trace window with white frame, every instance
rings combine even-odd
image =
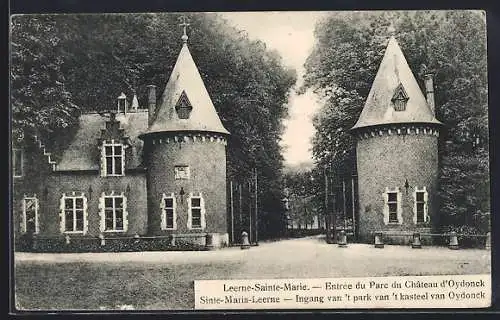
[[[113,192],[107,195],[103,192],[100,199],[101,218],[100,227],[100,232],[123,232],[127,231],[128,225],[127,203],[127,199],[123,193],[117,194]]]
[[[177,228],[176,221],[176,200],[175,195],[172,193],[168,195],[163,194],[160,207],[162,211],[161,224],[161,230],[174,230]]]
[[[414,202],[414,207],[413,209],[414,213],[413,220],[415,224],[420,223],[425,223],[429,221],[427,200],[428,202],[428,194],[425,186],[422,189],[416,188],[413,194]]]
[[[23,150],[21,149],[13,149],[12,160],[12,164],[13,176],[16,177],[22,177],[23,175]]]
[[[87,199],[82,192],[82,195],[77,195],[73,192],[72,194],[68,195],[64,194],[61,198],[61,202],[60,207],[61,211],[60,215],[61,219],[61,226],[60,228],[62,233],[81,233],[85,234],[87,231]]]
[[[205,209],[204,200],[201,193],[194,195],[191,192],[188,201],[188,229],[205,229]]]
[[[182,180],[189,179],[190,177],[190,170],[189,166],[185,165],[176,165],[174,168],[175,181],[176,180]]]
[[[101,167],[102,176],[124,176],[125,156],[125,148],[123,144],[115,141],[114,139],[110,141],[104,141],[102,148],[102,169]]]
[[[401,194],[398,188],[391,190],[390,191],[387,187],[384,193],[384,224],[401,224],[403,219],[402,218]]]
[[[21,226],[21,231],[24,233],[28,233],[35,234],[39,232],[38,212],[39,208],[38,198],[36,196],[30,197],[24,196],[23,201],[23,212]]]

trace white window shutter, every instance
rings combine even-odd
[[[397,194],[397,206],[398,224],[402,225],[401,224],[403,223],[402,210],[402,195],[399,188],[400,187],[396,188]]]
[[[63,193],[60,199],[60,233],[64,233],[65,231],[65,211],[64,213],[65,205],[65,197],[66,197],[65,193]]]
[[[417,197],[416,199],[417,189],[419,188],[415,187],[413,193],[412,192],[413,200],[413,223],[416,224],[417,224]]]
[[[426,187],[423,188],[424,194],[424,221],[428,223],[429,221],[430,223],[430,217],[428,213],[428,193],[426,189]]]
[[[121,195],[123,199],[123,203],[122,201],[123,207],[123,211],[122,209],[123,215],[123,232],[126,232],[128,229],[128,217],[127,202],[127,198],[123,192],[122,191]]]
[[[88,231],[88,210],[87,200],[86,196],[82,193],[83,203],[83,234],[85,235]]]
[[[192,228],[192,216],[191,205],[191,201],[192,193],[189,193],[189,195],[187,199],[188,203],[188,216],[187,227],[190,231]]]
[[[385,191],[383,194],[384,203],[383,212],[383,220],[385,225],[387,225],[389,222],[389,215],[388,198],[388,193],[389,191],[387,187],[386,187]]]
[[[205,212],[205,201],[203,196],[201,192],[200,191],[200,196],[201,214],[201,228],[204,229],[205,229],[206,225]]]
[[[35,233],[38,234],[39,232],[40,227],[39,226],[39,202],[37,197],[35,193],[34,197],[35,203]]]
[[[100,149],[101,149],[101,159],[100,164],[101,162],[100,169],[100,173],[101,177],[106,177],[106,165],[105,148],[105,143],[103,143]]]
[[[26,217],[26,195],[25,195],[22,202],[22,211],[20,227],[21,228],[21,232],[24,233],[27,231],[26,222],[27,224]]]
[[[105,200],[104,202],[105,196],[105,192],[101,193],[101,197],[99,199],[99,203],[98,207],[100,212],[100,220],[99,229],[102,234],[105,230]]]
[[[176,198],[174,193],[171,193],[171,197],[173,202],[173,229],[176,230],[177,228],[177,211]]]
[[[165,199],[167,198],[165,194],[163,192],[160,205],[161,219],[161,225],[160,223],[161,230],[166,230],[166,214]]]

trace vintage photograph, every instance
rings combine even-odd
[[[487,304],[491,291],[478,275],[491,276],[491,243],[486,14],[480,10],[417,11],[328,11],[41,14],[12,15],[10,23],[11,208],[10,212],[14,311],[80,311],[229,309],[238,304],[246,309],[275,308],[335,308],[404,306],[402,301],[440,307],[477,301]],[[221,296],[216,295],[204,280],[220,280]],[[333,293],[330,297],[315,293],[314,289]],[[442,287],[441,293],[426,292],[434,287]],[[364,287],[360,281],[335,279],[369,279]],[[351,289],[376,290],[355,294]],[[381,293],[391,287],[402,292]],[[438,280],[432,276],[460,276]],[[299,279],[322,279],[314,282]]]

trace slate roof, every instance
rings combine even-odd
[[[100,150],[98,146],[98,140],[101,135],[101,130],[105,128],[106,121],[109,121],[109,116],[102,116],[96,113],[82,114],[79,120],[79,127],[74,138],[69,145],[63,152],[60,160],[56,166],[56,171],[100,170]],[[139,111],[125,114],[121,113],[116,115],[116,120],[120,121],[120,127],[124,129],[125,136],[128,136],[131,144],[130,150],[126,151],[126,157],[125,168],[130,169],[142,167],[142,159],[143,141],[138,138],[139,134],[147,129],[148,119],[148,114],[147,110],[137,110]]]
[[[419,123],[442,124],[435,117],[424,96],[395,38],[391,37],[389,41],[383,58],[360,116],[357,122],[352,129],[356,129],[369,126],[389,124],[408,123]],[[406,108],[404,111],[395,111],[392,99],[396,90],[401,83],[408,97]]]
[[[179,54],[176,62],[153,118],[152,124],[144,134],[163,132],[184,131],[205,131],[226,134],[230,134],[224,127],[219,117],[190,52],[186,43],[184,43]],[[188,119],[179,119],[175,107],[183,91],[192,106],[192,110]]]

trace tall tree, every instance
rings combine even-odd
[[[23,19],[19,16],[14,17],[11,28],[12,32],[10,81],[13,139],[20,140],[27,134],[34,134],[39,132],[43,135],[51,135],[73,125],[79,108],[73,103],[70,91],[66,88],[64,75],[62,68],[64,60],[60,55],[62,50],[61,39],[55,31],[55,22],[45,16],[33,17],[29,19]]]
[[[489,189],[487,105],[486,42],[485,18],[481,13],[470,11],[416,11],[412,12],[346,12],[332,14],[318,24],[315,31],[317,42],[306,63],[306,76],[305,87],[314,89],[324,105],[313,121],[317,131],[313,141],[313,154],[319,167],[333,166],[337,175],[348,174],[355,169],[355,142],[349,131],[359,117],[382,57],[389,35],[393,33],[400,44],[410,66],[416,75],[423,90],[422,74],[430,72],[435,74],[436,117],[446,125],[440,138],[440,191],[442,224],[466,225],[475,223],[478,227],[488,228],[478,223],[479,217],[489,214]]]
[[[13,44],[24,40],[22,48],[40,44],[34,52],[39,55],[53,57],[57,62],[53,67],[44,60],[38,60],[34,65],[41,70],[50,67],[55,68],[60,76],[66,105],[51,105],[51,121],[59,122],[65,119],[64,126],[76,122],[77,113],[67,111],[67,118],[62,118],[66,109],[78,105],[82,112],[115,109],[117,97],[122,91],[131,99],[135,91],[142,106],[147,104],[147,85],[154,84],[159,87],[156,94],[161,95],[181,47],[179,22],[180,14],[87,14],[83,15],[50,15],[39,21],[37,16],[17,16],[14,20],[18,32],[13,34]],[[281,171],[283,160],[279,143],[283,127],[282,122],[289,112],[287,106],[289,93],[296,80],[295,71],[284,68],[280,56],[268,50],[262,42],[248,39],[217,14],[193,14],[187,14],[190,21],[188,45],[222,121],[230,132],[228,152],[228,171],[230,179],[246,180],[251,178],[253,169],[258,168],[260,205],[268,210],[269,219],[276,219],[274,228],[279,228],[282,196]],[[21,113],[15,114],[15,128],[23,131],[22,122],[29,118],[34,129],[52,128],[53,124],[48,124],[34,117],[24,100],[18,99],[24,88],[21,83],[12,89],[13,103]],[[31,82],[26,71],[19,80],[30,84],[34,91],[44,90],[51,85],[39,82]],[[13,58],[13,70],[20,68],[26,63],[25,55]],[[42,33],[30,26],[36,23],[46,30]],[[51,102],[39,100],[39,105],[47,109]],[[53,46],[50,39],[58,42]]]

